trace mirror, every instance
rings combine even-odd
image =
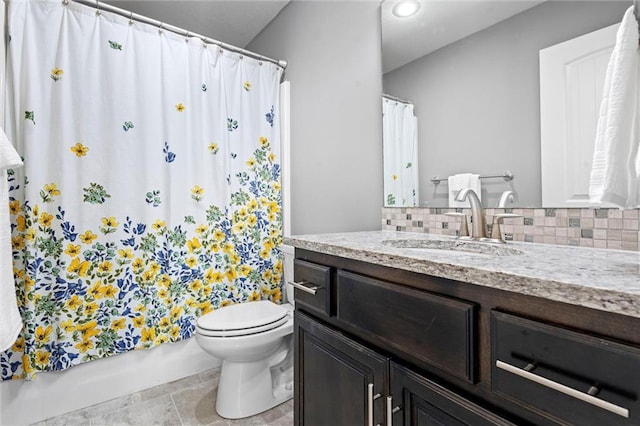
[[[513,202],[507,202],[506,207],[559,207],[541,205],[540,96],[539,50],[619,22],[631,2],[614,0],[600,1],[543,1],[511,0],[495,1],[473,0],[420,1],[420,8],[415,15],[403,18],[394,16],[392,10],[397,2],[387,0],[382,3],[382,25],[383,93],[412,102],[418,125],[418,197],[420,207],[447,207],[450,202],[447,177],[471,172],[487,178],[480,179],[482,204],[486,207],[495,207],[506,190],[518,194]],[[499,177],[508,171],[513,175],[512,181]],[[432,181],[435,177],[443,179],[437,183]]]

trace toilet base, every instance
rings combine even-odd
[[[222,365],[215,410],[221,417],[229,419],[236,419],[248,417],[261,413],[289,400],[293,397],[293,368],[292,351],[288,349],[292,342],[292,336],[286,336],[279,350],[272,356],[265,360],[241,363],[224,360]]]
[[[221,417],[229,419],[238,419],[252,416],[268,410],[282,403],[287,401],[293,397],[293,383],[280,383],[272,378],[273,371],[269,366],[269,360],[260,362],[246,363],[234,363],[223,360],[216,403],[216,411]],[[292,376],[293,370],[281,372],[280,374]],[[274,390],[274,381],[276,385]]]

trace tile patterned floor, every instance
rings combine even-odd
[[[293,426],[293,401],[291,400],[254,417],[238,420],[223,419],[215,412],[215,401],[220,370],[214,369],[176,381],[168,383],[59,416],[37,423],[31,426],[100,426],[107,425],[148,426],[152,425],[183,426],[209,425],[218,426]]]

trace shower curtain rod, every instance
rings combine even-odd
[[[261,61],[269,62],[278,65],[284,70],[287,66],[287,60],[278,60],[263,56],[247,50],[234,46],[225,43],[169,24],[141,15],[104,3],[102,3],[97,0],[73,0],[74,2],[95,8],[98,15],[103,10],[117,14],[130,19],[155,26],[162,30],[167,30],[182,36],[191,37],[195,37],[201,39],[204,43],[216,45],[223,49]],[[69,0],[63,0],[63,4],[68,4]]]
[[[382,97],[386,98],[390,100],[413,105],[413,102],[409,100],[405,100],[401,98],[386,94],[382,94]]]

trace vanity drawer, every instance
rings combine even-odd
[[[322,316],[332,316],[331,289],[331,267],[326,266],[298,259],[294,259],[294,283],[290,283],[295,287],[294,297],[296,306],[303,309]]]
[[[337,274],[336,299],[337,307],[336,314],[338,319],[365,332],[409,357],[426,368],[434,367],[471,383],[475,381],[476,335],[476,317],[474,304],[374,279],[345,271],[339,270]]]
[[[640,349],[554,326],[525,319],[496,311],[491,311],[492,367],[492,390],[522,406],[550,418],[556,422],[585,425],[640,425]]]

